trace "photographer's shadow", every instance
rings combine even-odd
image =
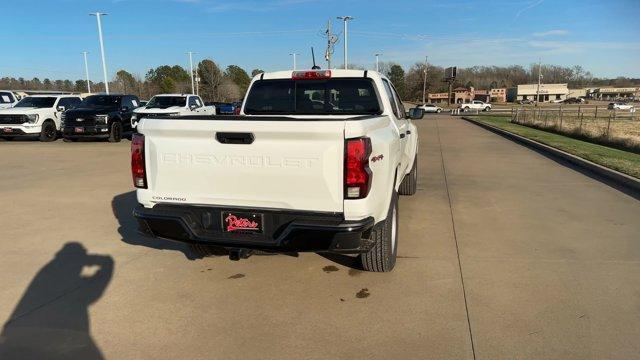
[[[65,359],[70,358],[101,359],[103,356],[91,337],[88,307],[102,296],[113,275],[114,262],[111,256],[105,255],[88,254],[81,243],[71,242],[64,245],[62,249],[56,253],[55,257],[36,274],[5,324],[0,335],[0,359]]]
[[[201,258],[186,244],[178,242],[164,240],[142,235],[138,231],[138,223],[133,214],[133,210],[138,204],[136,197],[135,190],[115,196],[112,201],[112,210],[115,217],[119,223],[118,231],[123,241],[128,244],[147,247],[162,250],[166,250],[179,251],[183,253],[188,260],[195,260]]]

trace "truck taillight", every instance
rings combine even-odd
[[[132,173],[133,183],[136,188],[147,188],[146,172],[145,163],[144,144],[145,140],[144,135],[140,134],[133,134],[132,138],[131,149],[131,167]]]
[[[369,167],[369,157],[372,151],[370,138],[364,137],[363,138],[347,139],[345,144],[344,189],[344,199],[358,199],[365,198],[368,194],[371,186],[372,178],[372,173]]]

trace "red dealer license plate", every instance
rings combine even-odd
[[[222,211],[222,224],[223,232],[234,233],[263,233],[263,215],[258,213],[234,212],[226,212]]]
[[[84,132],[84,128],[80,127],[76,127],[75,129],[75,133],[82,133]]]

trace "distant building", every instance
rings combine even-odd
[[[448,93],[444,92],[442,93],[429,93],[428,96],[428,101],[431,103],[447,103],[448,95]]]
[[[485,102],[490,102],[490,91],[488,90],[476,90],[474,91],[473,100],[477,100]]]
[[[502,102],[506,102],[506,89],[478,90],[472,87],[467,88],[465,87],[459,87],[454,89],[453,90],[451,96],[451,103],[459,104],[464,103],[468,103],[474,100],[478,100],[486,102],[494,102],[492,101]],[[432,103],[447,103],[448,93],[444,92],[445,93],[432,93],[428,94],[428,101]],[[497,100],[494,100],[494,93],[498,95],[495,96]]]
[[[517,88],[516,100],[529,100],[536,101],[536,94],[539,94],[538,102],[547,102],[555,100],[562,100],[566,99],[569,93],[568,84],[564,83],[565,84],[540,84],[538,91],[538,84],[528,84],[518,85]]]
[[[586,88],[583,88],[579,89],[569,89],[569,93],[567,94],[567,98],[575,98],[586,97],[587,95],[588,89]]]
[[[503,103],[507,101],[507,89],[505,88],[496,88],[490,90],[490,102],[495,103],[495,102],[499,103]]]
[[[591,95],[592,98],[600,100],[630,99],[635,99],[640,98],[640,88],[636,87],[608,87],[606,88],[601,88],[595,89]]]

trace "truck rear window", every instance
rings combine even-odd
[[[364,78],[335,78],[324,80],[293,80],[289,79],[261,80],[255,82],[249,91],[244,111],[246,114],[261,115],[265,114],[331,115],[360,115],[381,114],[381,107],[372,80]]]

